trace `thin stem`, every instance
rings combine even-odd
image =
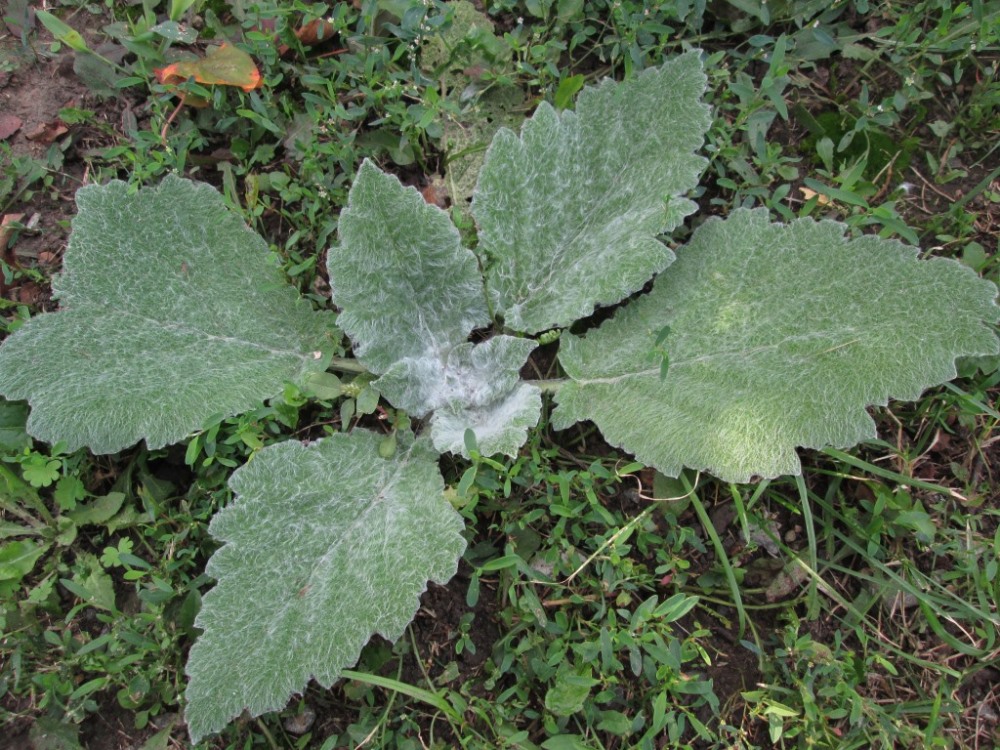
[[[279,750],[278,746],[275,741],[272,735],[263,721],[259,718],[256,718],[256,724],[264,736],[271,750]]]
[[[615,543],[621,536],[630,534],[631,530],[645,519],[656,507],[656,505],[650,505],[638,515],[634,517],[624,526],[620,528],[611,536],[600,545],[571,575],[561,582],[562,587],[570,585],[577,575],[581,572],[608,547]]]
[[[876,466],[837,449],[827,448],[820,451],[827,455],[850,466],[883,478],[892,480],[904,485],[927,490],[957,499],[962,502],[967,502],[966,498],[953,489],[915,478],[907,476]]]
[[[718,562],[723,571],[733,599],[733,605],[737,612],[739,628],[737,637],[742,638],[748,624],[748,620],[743,606],[741,592],[729,557],[704,505],[695,491],[697,483],[691,484],[683,474],[679,477],[692,502],[693,507],[715,551]]]
[[[168,145],[167,134],[170,126],[183,108],[185,104],[185,99],[183,95],[181,95],[178,103],[165,122],[161,130],[160,136],[162,145],[165,147]]]
[[[380,729],[384,731],[384,729],[387,725],[388,718],[398,694],[396,691],[390,691],[390,698],[386,705],[381,717],[369,734],[358,743],[355,750],[359,750],[371,740]],[[400,659],[397,671],[396,680],[400,680],[402,675],[403,663]]]

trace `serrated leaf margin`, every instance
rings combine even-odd
[[[390,460],[378,455],[383,436],[363,430],[329,436],[309,445],[291,441],[266,447],[229,479],[237,499],[213,518],[209,531],[224,544],[211,558],[206,572],[219,582],[205,597],[195,624],[204,631],[189,653],[185,716],[193,743],[221,729],[246,709],[254,715],[280,709],[312,679],[329,688],[343,669],[355,663],[363,646],[375,632],[394,642],[414,616],[427,580],[445,584],[454,574],[465,545],[462,519],[446,500],[435,452],[423,441],[399,440],[402,446]],[[320,551],[301,548],[317,535],[322,538]],[[330,528],[339,513],[347,528]]]

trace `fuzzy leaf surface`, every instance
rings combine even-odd
[[[528,334],[566,325],[591,313],[597,304],[614,304],[638,289],[674,260],[674,254],[655,237],[678,226],[697,206],[682,196],[696,186],[707,161],[696,154],[710,123],[708,108],[701,100],[707,84],[697,52],[691,52],[619,84],[609,80],[581,92],[575,112],[558,112],[544,102],[522,127],[520,136],[502,128],[489,148],[473,200],[473,214],[479,227],[479,249],[487,269],[487,285],[495,310],[504,316],[506,326]]]
[[[440,448],[465,454],[464,429],[474,429],[482,453],[515,453],[540,414],[540,397],[519,386],[519,371],[536,344],[533,340],[500,335],[475,345],[467,339],[473,330],[490,322],[476,257],[462,245],[459,235],[447,214],[424,200],[418,192],[365,161],[350,192],[349,204],[340,217],[340,246],[329,254],[329,272],[335,303],[343,309],[338,322],[353,340],[356,357],[380,377],[374,385],[393,405],[421,418],[436,409],[434,443]],[[452,432],[461,429],[456,442]]]
[[[432,441],[438,449],[468,456],[464,439],[465,429],[472,429],[476,436],[479,452],[484,455],[499,453],[513,456],[526,439],[527,431],[537,423],[541,410],[540,390],[520,383],[519,371],[537,344],[535,340],[499,335],[478,344],[467,342],[443,352],[429,352],[419,357],[407,358],[396,363],[374,384],[390,402],[416,416],[422,417],[433,410]]]
[[[443,584],[453,576],[465,546],[462,519],[443,496],[444,484],[437,467],[437,454],[423,442],[411,442],[388,460],[378,456],[383,436],[360,429],[305,445],[292,441],[265,448],[230,478],[230,486],[239,497],[214,517],[209,531],[224,544],[211,558],[206,572],[219,582],[206,596],[195,624],[204,630],[189,655],[186,719],[193,741],[219,730],[246,708],[254,715],[283,708],[294,693],[303,691],[311,678],[328,688],[345,668],[355,664],[363,646],[375,632],[394,642],[414,616],[428,579]]]
[[[287,284],[262,239],[226,208],[220,194],[210,187],[169,175],[157,186],[131,194],[123,181],[81,188],[77,193],[78,209],[62,275],[55,285],[61,311],[34,317],[6,341],[0,352],[0,394],[31,402],[28,432],[47,442],[65,441],[70,451],[86,444],[96,453],[116,452],[144,438],[152,449],[181,440],[215,414],[236,415],[279,393],[287,381],[299,382],[307,373],[324,370],[338,338],[330,314],[318,313]]]
[[[395,177],[385,174],[369,161],[362,163],[339,221],[340,245],[328,253],[328,267],[334,302],[343,310],[337,322],[354,342],[354,353],[373,373],[382,374],[398,361],[434,353],[440,355],[465,342],[471,330],[489,323],[482,283],[475,256],[462,246],[458,231],[444,211],[425,202],[416,189],[404,187]]]
[[[559,391],[552,424],[561,428],[583,419],[593,420],[608,440],[672,477],[685,466],[708,471],[726,481],[745,482],[753,476],[772,477],[801,471],[795,448],[847,447],[875,436],[875,426],[865,406],[886,404],[889,398],[915,400],[925,388],[956,377],[955,357],[998,352],[998,339],[991,325],[998,321],[997,288],[953,260],[919,260],[915,249],[873,236],[847,240],[843,224],[802,219],[787,225],[769,223],[767,210],[737,210],[727,220],[709,219],[678,252],[679,260],[657,279],[652,292],[623,308],[615,317],[584,337],[564,336],[559,359],[572,380]],[[651,356],[657,336],[666,325],[671,328],[663,345],[670,356],[665,379]]]
[[[431,421],[431,433],[434,446],[441,452],[452,452],[470,458],[464,438],[466,429],[471,429],[475,435],[479,454],[486,455],[501,453],[513,457],[526,440],[528,431],[537,424],[541,411],[541,392],[536,386],[525,383],[521,383],[493,401],[477,406],[448,406],[435,412]]]
[[[444,407],[483,406],[509,394],[518,384],[520,369],[537,344],[534,340],[498,335],[478,344],[465,342],[444,350],[423,352],[418,356],[404,358],[393,365],[376,383],[376,387],[390,402],[416,416],[422,417],[431,411]]]

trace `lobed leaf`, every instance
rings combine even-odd
[[[0,347],[0,392],[12,399],[27,399],[33,408],[26,428],[32,435],[49,442],[65,441],[69,451],[87,445],[96,453],[114,453],[144,438],[151,449],[177,442],[198,428],[213,414],[239,414],[280,393],[284,384],[325,368],[337,340],[330,313],[318,313],[287,284],[263,241],[226,207],[220,194],[211,187],[168,175],[158,186],[131,193],[123,181],[81,188],[77,193],[78,212],[56,292],[61,304],[60,312],[33,317]]]
[[[205,630],[189,655],[186,719],[193,742],[221,729],[246,709],[254,716],[284,707],[294,693],[303,691],[311,678],[328,688],[345,668],[355,663],[363,646],[375,632],[394,642],[414,616],[428,579],[443,584],[453,576],[465,545],[462,519],[444,497],[444,484],[437,467],[437,455],[424,442],[412,442],[390,459],[379,457],[382,436],[359,429],[307,445],[290,441],[265,448],[229,479],[237,500],[214,516],[209,531],[224,544],[209,561],[207,572],[219,582],[205,597],[195,625]]]
[[[915,249],[870,235],[848,241],[843,224],[802,219],[787,225],[769,223],[767,210],[736,210],[727,220],[711,219],[698,229],[673,266],[658,278],[651,293],[628,305],[586,337],[564,336],[559,359],[572,380],[559,391],[552,424],[560,429],[582,419],[593,419],[608,440],[668,475],[677,475],[683,466],[709,471],[724,480],[736,482],[801,472],[795,448],[846,447],[875,436],[875,425],[864,407],[893,399],[916,399],[925,388],[954,378],[956,357],[998,353],[996,287],[949,259],[919,260]],[[664,379],[654,353],[657,333],[668,326],[669,369]]]
[[[479,228],[479,250],[486,265],[487,286],[495,309],[512,330],[531,333],[564,326],[590,314],[597,304],[613,304],[636,291],[673,261],[675,255],[655,237],[674,228],[697,207],[682,195],[696,187],[707,160],[695,154],[710,123],[708,107],[701,101],[707,82],[697,52],[690,52],[621,83],[606,81],[579,94],[576,112],[559,112],[544,102],[522,127],[520,137],[506,129],[500,130],[490,145],[473,200],[473,213]]]

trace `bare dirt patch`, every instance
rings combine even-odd
[[[87,127],[64,121],[62,113],[66,110],[94,110],[115,105],[98,101],[74,73],[72,57],[65,54],[56,60],[43,55],[44,44],[36,41],[34,50],[23,46],[20,39],[8,34],[0,36],[0,113],[4,114],[0,126],[3,148],[0,152],[0,174],[13,179],[8,193],[0,192],[0,218],[11,228],[3,234],[0,249],[7,265],[16,268],[38,268],[45,280],[57,270],[69,231],[69,220],[74,212],[74,193],[86,180],[87,167],[80,148],[87,143]],[[45,305],[50,297],[47,282],[22,278],[0,288],[4,298],[34,307]]]

